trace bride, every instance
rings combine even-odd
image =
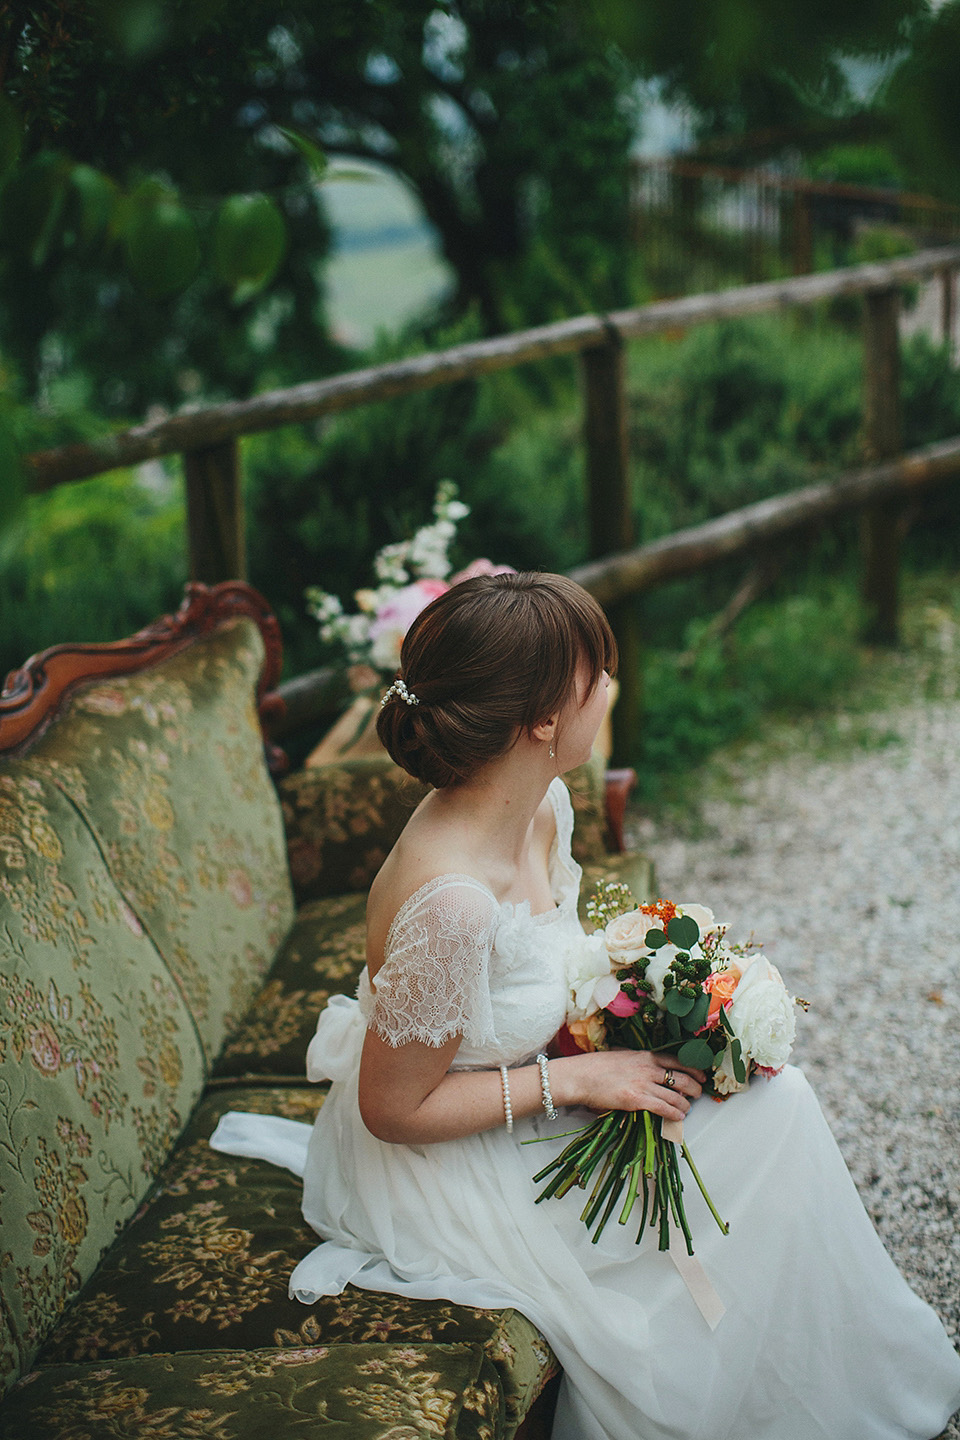
[[[217,1148],[285,1162],[304,1176],[303,1214],[324,1242],[299,1262],[290,1292],[307,1304],[348,1284],[490,1308],[513,1305],[542,1330],[565,1370],[552,1440],[931,1440],[960,1404],[960,1362],[934,1313],[910,1290],[876,1237],[813,1094],[800,1071],[790,1067],[721,1105],[700,1098],[704,1073],[648,1053],[613,1051],[549,1058],[549,1044],[565,1019],[567,956],[583,937],[576,914],[580,869],[571,858],[572,808],[561,775],[585,761],[604,716],[616,645],[602,612],[587,593],[560,575],[509,575],[465,580],[419,615],[403,643],[400,677],[385,694],[377,730],[394,760],[431,788],[370,887],[366,962],[356,1000],[335,996],[321,1015],[306,1058],[309,1079],[333,1081],[305,1147],[259,1117],[225,1116],[211,1142]],[[595,1244],[580,1220],[580,1191],[536,1206],[532,1176],[568,1142],[559,1135],[611,1107],[681,1120],[730,1235],[719,1233],[695,1190],[686,1205],[698,1248],[694,1274],[683,1256],[658,1250],[655,1236],[609,1225]]]

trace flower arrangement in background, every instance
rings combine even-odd
[[[321,639],[341,646],[347,665],[352,690],[360,693],[382,683],[383,677],[392,678],[399,667],[401,644],[412,622],[425,606],[456,584],[475,575],[513,573],[513,567],[478,559],[452,576],[448,553],[458,522],[469,514],[469,507],[457,498],[457,486],[447,479],[438,485],[433,508],[434,522],[419,528],[411,539],[382,547],[373,560],[375,586],[355,591],[356,613],[346,613],[338,597],[313,586],[306,590],[308,610],[319,622]]]
[[[638,907],[626,886],[615,882],[599,883],[586,912],[597,928],[572,949],[568,961],[569,1007],[558,1045],[564,1053],[614,1048],[652,1051],[707,1073],[705,1091],[720,1100],[746,1088],[752,1070],[770,1078],[787,1063],[795,1034],[794,1006],[808,1003],[790,996],[777,969],[750,943],[734,946],[726,942],[726,929],[705,906],[661,900]],[[597,1179],[581,1217],[597,1241],[626,1186],[619,1222],[625,1225],[642,1191],[642,1209],[637,1243],[647,1227],[658,1226],[660,1249],[669,1249],[671,1216],[682,1230],[688,1254],[695,1253],[683,1205],[677,1146],[723,1233],[727,1233],[682,1138],[682,1127],[650,1113],[609,1111],[578,1132],[570,1145],[533,1179],[537,1183],[552,1176],[539,1201]]]

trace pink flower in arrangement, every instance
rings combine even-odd
[[[451,577],[450,586],[478,576],[492,576],[517,573],[514,567],[507,565],[497,565],[485,558],[477,558],[460,571]]]
[[[631,999],[621,988],[612,1000],[604,1008],[612,1015],[623,1018],[628,1017],[636,1013],[642,1008],[643,1000]]]
[[[402,640],[416,616],[431,602],[450,588],[446,582],[435,579],[420,579],[394,593],[380,609],[370,626],[369,634],[373,663],[382,670],[394,670],[398,667]]]

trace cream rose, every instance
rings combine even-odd
[[[735,1035],[740,1039],[744,1057],[767,1069],[779,1070],[788,1060],[796,1029],[793,998],[788,994],[778,970],[761,953],[753,957],[738,986],[728,1013],[728,1018]]]
[[[695,903],[678,905],[677,910],[680,915],[693,919],[698,926],[702,936],[726,927],[716,920],[712,910],[705,906]]]
[[[623,968],[633,963],[649,951],[644,938],[651,928],[659,928],[657,921],[638,909],[620,915],[608,923],[603,932],[604,941],[614,968]]]

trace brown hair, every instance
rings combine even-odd
[[[459,583],[432,602],[414,619],[401,649],[401,677],[420,702],[411,706],[395,693],[382,708],[376,725],[381,740],[394,761],[415,777],[439,789],[467,778],[484,764],[507,751],[519,735],[557,712],[573,691],[579,665],[586,665],[592,689],[604,669],[613,674],[617,661],[616,643],[603,611],[590,594],[568,577],[552,574],[522,573],[478,577]]]

